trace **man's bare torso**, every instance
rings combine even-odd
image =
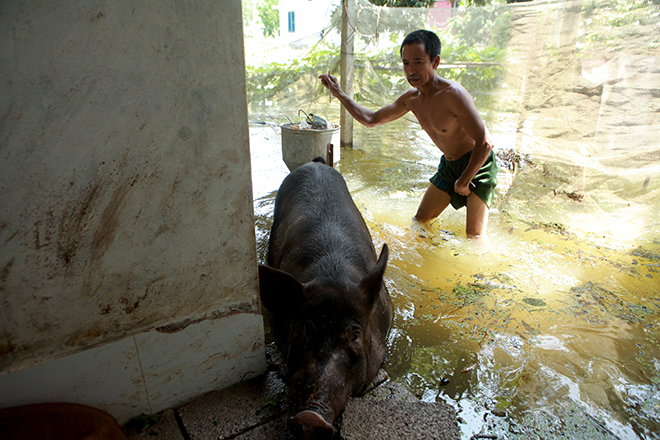
[[[436,145],[444,154],[446,159],[451,161],[459,159],[474,148],[475,140],[468,135],[459,121],[457,115],[448,108],[448,102],[451,98],[449,94],[465,93],[457,83],[437,77],[438,86],[430,93],[424,94],[415,88],[407,91],[402,97],[404,102],[417,118],[419,123]]]

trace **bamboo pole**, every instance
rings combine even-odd
[[[341,45],[340,68],[340,85],[343,91],[352,99],[354,99],[354,43],[356,16],[355,0],[342,0],[342,22]],[[353,148],[353,118],[342,105],[340,111],[340,123],[341,127],[340,136],[340,148]]]

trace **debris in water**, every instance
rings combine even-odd
[[[567,196],[570,199],[578,202],[582,202],[584,197],[584,195],[575,192],[559,191],[553,190],[553,194],[555,195],[559,194],[563,194]]]
[[[547,306],[546,302],[540,299],[534,298],[523,298],[522,301],[527,304],[536,307],[543,307]]]
[[[491,411],[492,414],[498,417],[506,417],[507,414],[505,410],[501,408],[493,408]]]

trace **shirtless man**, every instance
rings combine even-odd
[[[457,82],[441,78],[435,73],[440,61],[440,42],[435,33],[424,30],[417,30],[405,37],[400,50],[405,76],[412,87],[392,103],[376,111],[369,110],[353,101],[341,90],[337,78],[329,74],[320,74],[321,81],[357,121],[368,127],[374,127],[396,120],[411,111],[438,148],[444,153],[437,173],[433,176],[418,208],[415,219],[420,222],[427,222],[440,215],[450,203],[456,209],[467,206],[466,233],[469,237],[485,237],[490,206],[496,181],[497,169],[490,135],[468,92]]]

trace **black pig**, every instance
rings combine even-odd
[[[373,381],[386,357],[386,338],[392,322],[393,307],[383,281],[389,251],[385,243],[378,260],[366,225],[351,196],[340,173],[325,164],[312,162],[297,168],[283,181],[276,198],[273,227],[271,231],[267,261],[269,266],[259,266],[261,299],[278,345],[287,363],[289,393],[288,428],[299,438],[328,438],[334,434],[334,422],[345,408],[349,397],[358,395]]]

